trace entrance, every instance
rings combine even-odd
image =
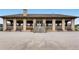
[[[39,20],[36,21],[36,26],[41,27],[43,26],[43,24],[42,20],[40,21],[41,20],[37,21]]]
[[[36,20],[36,23],[34,28],[34,32],[41,33],[45,32],[45,27],[42,20]]]

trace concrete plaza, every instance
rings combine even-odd
[[[79,32],[55,32],[41,33],[26,32],[0,32],[0,50],[79,50]]]

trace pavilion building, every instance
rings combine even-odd
[[[75,19],[78,17],[74,16],[59,14],[27,14],[24,10],[24,13],[22,14],[16,14],[12,15],[0,16],[2,19],[3,17],[3,31],[25,31],[40,32],[48,32],[51,31],[49,32],[56,31],[75,31],[75,25],[74,27],[75,23]]]

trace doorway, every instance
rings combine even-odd
[[[45,27],[43,23],[43,20],[36,20],[36,23],[34,28],[34,32],[41,33],[45,32]]]

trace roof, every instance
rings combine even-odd
[[[73,16],[60,14],[27,14],[27,16],[23,16],[23,14],[13,14],[15,15],[10,15],[0,16],[1,18],[8,17],[8,18],[11,17],[66,17],[77,18],[77,16]]]

